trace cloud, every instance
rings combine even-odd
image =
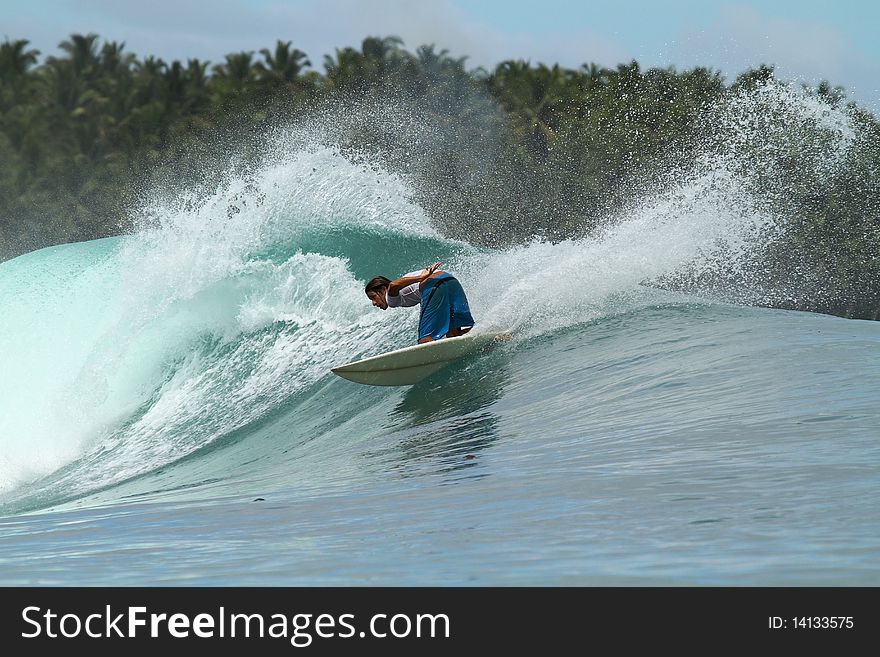
[[[854,98],[861,102],[875,105],[880,93],[877,82],[880,78],[880,64],[859,52],[841,31],[830,24],[808,19],[773,17],[764,14],[754,7],[740,4],[729,4],[722,7],[715,20],[702,28],[693,25],[686,27],[682,36],[671,46],[668,55],[672,60],[688,65],[713,65],[731,76],[763,63],[774,65],[780,78],[813,84],[823,79],[845,86]]]

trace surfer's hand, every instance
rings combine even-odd
[[[439,262],[435,262],[434,264],[429,267],[426,268],[429,274],[433,273],[434,271],[438,269],[441,263]]]

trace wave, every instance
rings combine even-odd
[[[669,276],[695,280],[718,270],[750,282],[737,290],[737,302],[763,295],[752,275],[757,257],[782,229],[766,199],[756,196],[732,145],[680,179],[672,188],[639,200],[589,237],[492,249],[444,238],[415,200],[419,183],[326,143],[310,142],[296,131],[275,136],[273,149],[247,173],[228,172],[213,193],[154,194],[136,219],[137,230],[129,236],[49,248],[0,264],[0,348],[5,360],[0,389],[0,503],[7,509],[37,508],[98,491],[160,469],[230,438],[307,398],[313,404],[333,365],[414,341],[416,314],[375,310],[363,296],[363,280],[379,273],[392,277],[438,259],[462,280],[478,322],[508,326],[520,344],[599,319],[679,304],[688,297],[659,289]],[[789,97],[801,114],[828,111]],[[833,149],[845,148],[852,137],[840,128]],[[354,407],[363,402],[356,392],[334,387],[334,394],[352,394]],[[846,126],[843,113],[831,118]]]

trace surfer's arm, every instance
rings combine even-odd
[[[390,296],[398,296],[401,290],[406,287],[415,283],[420,283],[427,279],[436,272],[441,263],[436,261],[432,266],[424,268],[420,274],[402,277],[392,281],[389,285],[387,294]]]

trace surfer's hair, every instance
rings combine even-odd
[[[391,281],[387,278],[383,276],[377,276],[368,281],[365,287],[365,293],[390,285]]]

